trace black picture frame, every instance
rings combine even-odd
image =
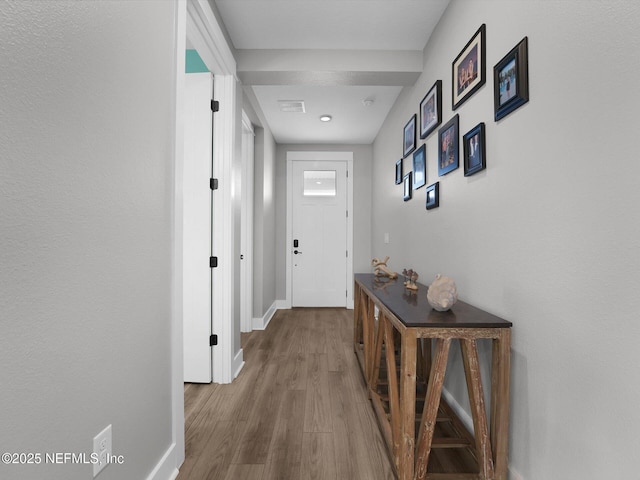
[[[459,167],[459,115],[457,114],[438,130],[438,175],[442,176],[447,174]]]
[[[429,210],[439,207],[439,182],[435,182],[434,184],[429,185],[426,189],[426,209]]]
[[[403,178],[403,198],[405,202],[411,199],[412,197],[412,172],[408,172]]]
[[[396,162],[395,171],[395,184],[398,185],[402,183],[403,181],[403,160],[401,159]]]
[[[494,66],[494,117],[496,122],[501,119],[529,101],[528,60],[528,37],[524,37],[517,45]]]
[[[486,154],[485,131],[485,125],[483,121],[463,136],[463,140],[464,176],[467,177],[473,175],[486,168]]]
[[[416,149],[416,114],[414,114],[404,127],[403,132],[403,158],[405,158]]]
[[[426,184],[426,145],[422,144],[413,154],[413,190],[420,188]]]
[[[442,80],[437,80],[420,103],[420,138],[424,139],[439,126],[442,120]]]
[[[452,63],[452,107],[454,111],[467,100],[479,89],[486,83],[486,24],[482,24]]]

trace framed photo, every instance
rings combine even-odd
[[[426,209],[428,210],[439,207],[439,182],[429,185],[426,189]]]
[[[438,79],[420,103],[420,138],[424,139],[442,122],[442,81]]]
[[[413,154],[413,189],[415,190],[425,185],[426,183],[426,147],[423,143]]]
[[[402,183],[403,181],[403,160],[401,159],[396,162],[395,171],[395,184],[398,185]]]
[[[483,121],[463,136],[464,168],[464,176],[470,176],[486,168],[485,126]]]
[[[438,162],[438,175],[442,176],[458,168],[459,166],[459,115],[456,114],[453,118],[438,130],[438,143],[439,147]]]
[[[526,37],[515,47],[499,62],[494,67],[494,109],[496,121],[504,117],[529,101],[528,68],[528,40]]]
[[[412,197],[412,172],[408,172],[403,178],[403,195],[404,201],[409,201]]]
[[[415,113],[406,125],[405,125],[403,133],[403,158],[407,157],[416,147],[416,117]]]
[[[485,45],[486,29],[486,25],[483,23],[453,62],[452,67],[452,101],[453,109],[456,109],[482,86],[486,80],[486,62],[485,55],[486,49]]]

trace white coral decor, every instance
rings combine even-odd
[[[458,298],[456,285],[453,279],[442,275],[438,274],[429,287],[427,294],[427,299],[430,305],[437,311],[447,311],[455,304]]]

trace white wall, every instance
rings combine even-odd
[[[640,164],[637,160],[637,111],[640,99],[635,79],[640,78],[639,47],[640,7],[634,1],[475,1],[453,0],[425,49],[425,71],[414,88],[404,90],[374,143],[373,200],[373,256],[391,255],[391,268],[414,267],[427,285],[438,272],[455,278],[461,299],[514,322],[510,466],[527,480],[637,479],[636,454],[640,447],[640,385],[637,380],[640,361],[638,312],[640,307],[640,225],[638,214]],[[487,126],[487,170],[465,179],[462,168],[444,177],[437,178],[437,134],[427,138],[427,184],[440,180],[440,208],[426,212],[423,187],[408,204],[402,201],[402,187],[394,185],[393,165],[401,155],[402,128],[436,79],[443,79],[444,122],[451,118],[451,63],[482,22],[487,24],[487,85],[459,108],[461,135],[483,120]],[[526,35],[529,40],[530,102],[498,123],[493,121],[492,67]],[[447,388],[468,409],[460,360],[450,360]],[[391,234],[391,244],[383,244],[384,232]],[[482,350],[485,366],[489,351]]]
[[[173,153],[175,78],[174,2],[0,2],[0,187],[0,365],[0,444],[2,452],[58,452],[91,453],[93,437],[107,425],[113,424],[113,453],[124,456],[125,464],[106,467],[100,479],[146,479],[172,443],[170,335],[171,298]],[[39,465],[0,465],[0,477],[14,479],[77,480],[91,478],[92,465],[52,465],[43,463]]]
[[[371,264],[371,203],[372,145],[327,145],[323,144],[305,145],[282,144],[277,146],[276,183],[276,238],[277,252],[276,265],[277,299],[286,299],[286,256],[289,250],[286,240],[286,191],[287,187],[286,176],[287,172],[286,155],[287,151],[353,151],[353,180],[354,184],[353,201],[353,268],[356,273],[369,271]]]

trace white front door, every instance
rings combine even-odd
[[[212,121],[211,100],[213,92],[213,76],[209,73],[195,73],[185,75],[185,127],[184,138],[185,150],[183,172],[183,324],[184,382],[208,383],[212,382],[212,353],[210,343],[210,338],[212,331],[212,290],[211,269],[209,265],[212,241],[212,204],[209,180],[212,175]]]
[[[347,163],[342,161],[294,161],[292,167],[292,240],[289,250],[291,256],[292,278],[292,307],[345,307],[347,303],[347,257],[348,253],[347,234]]]

